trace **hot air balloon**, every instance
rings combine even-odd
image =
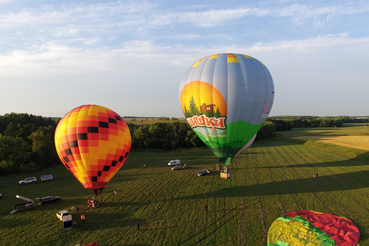
[[[64,165],[78,180],[86,189],[93,189],[97,197],[105,186],[122,166],[128,157],[131,146],[131,136],[127,125],[123,119],[115,112],[105,107],[96,105],[82,105],[68,112],[60,121],[57,126],[55,133],[55,146],[60,159]]]
[[[273,222],[269,229],[268,233],[267,246],[288,245],[336,245],[355,246],[358,244],[360,236],[360,231],[352,221],[346,218],[337,216],[330,214],[321,213],[309,210],[301,210],[287,213]]]
[[[225,165],[229,165],[231,161],[243,147],[249,143],[261,127],[268,116],[272,107],[274,96],[274,85],[271,75],[265,65],[256,59],[246,55],[229,53],[223,53],[205,57],[194,63],[185,73],[180,83],[179,92],[182,109],[188,123],[199,137]]]

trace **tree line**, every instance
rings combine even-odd
[[[41,169],[50,166],[61,164],[55,149],[54,140],[54,136],[55,130],[60,118],[50,118],[25,114],[10,113],[0,117],[0,175],[4,175]],[[129,123],[127,124],[130,130],[132,141],[132,150],[137,149],[149,148],[170,150],[182,148],[192,148],[205,147],[205,145],[186,122],[179,121],[174,118],[170,121],[168,117],[168,122],[157,122],[150,124],[141,125]],[[290,130],[295,127],[337,127],[342,126],[342,123],[351,122],[355,119],[348,117],[290,117],[274,117],[268,118],[258,132],[256,139],[272,138],[276,136],[276,132]]]
[[[345,116],[331,117],[325,117],[303,116],[279,116],[277,117],[271,117],[267,120],[276,123],[276,131],[292,130],[292,128],[309,127],[342,127],[343,123],[369,123],[369,118],[360,117],[362,118]]]
[[[4,175],[18,173],[23,171],[26,172],[43,168],[60,163],[59,159],[54,146],[54,133],[59,119],[48,118],[32,115],[11,113],[0,117],[0,175]]]
[[[150,148],[170,150],[182,148],[193,148],[204,147],[206,146],[191,128],[187,122],[182,122],[175,120],[171,122],[157,122],[147,125],[137,125],[129,123],[127,124],[130,130],[132,141],[132,148],[142,149],[143,148]],[[277,126],[275,122],[270,121],[266,121],[258,132],[256,139],[274,138],[276,136]]]

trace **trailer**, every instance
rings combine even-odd
[[[63,229],[65,230],[69,230],[73,228],[73,223],[72,219],[68,220],[64,220],[63,223]]]
[[[34,202],[33,200],[22,196],[16,195],[16,199],[17,198],[27,201],[24,203],[18,204],[14,206],[14,210],[10,212],[12,214],[19,211],[23,211],[28,210],[34,207]]]
[[[46,181],[53,180],[53,176],[50,174],[46,175],[42,175],[40,178],[40,179],[42,182]]]

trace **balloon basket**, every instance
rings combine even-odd
[[[229,179],[230,177],[230,173],[227,167],[225,168],[224,169],[220,171],[220,178],[225,179]]]
[[[97,208],[100,206],[98,200],[96,199],[90,199],[88,200],[87,201],[88,207]]]

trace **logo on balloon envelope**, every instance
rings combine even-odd
[[[208,83],[201,81],[193,81],[185,85],[180,95],[180,102],[187,121],[192,128],[201,135],[216,134],[218,138],[222,136],[218,134],[225,133],[226,126],[227,108],[226,103],[222,95],[215,87]]]
[[[218,118],[212,117],[211,118],[204,115],[200,115],[202,116],[194,116],[190,118],[187,118],[187,120],[191,127],[203,126],[210,127],[214,129],[216,128],[225,129],[225,117]]]
[[[264,112],[261,117],[262,118],[267,118],[269,114],[268,108],[269,110],[269,104],[265,104],[264,108]]]

